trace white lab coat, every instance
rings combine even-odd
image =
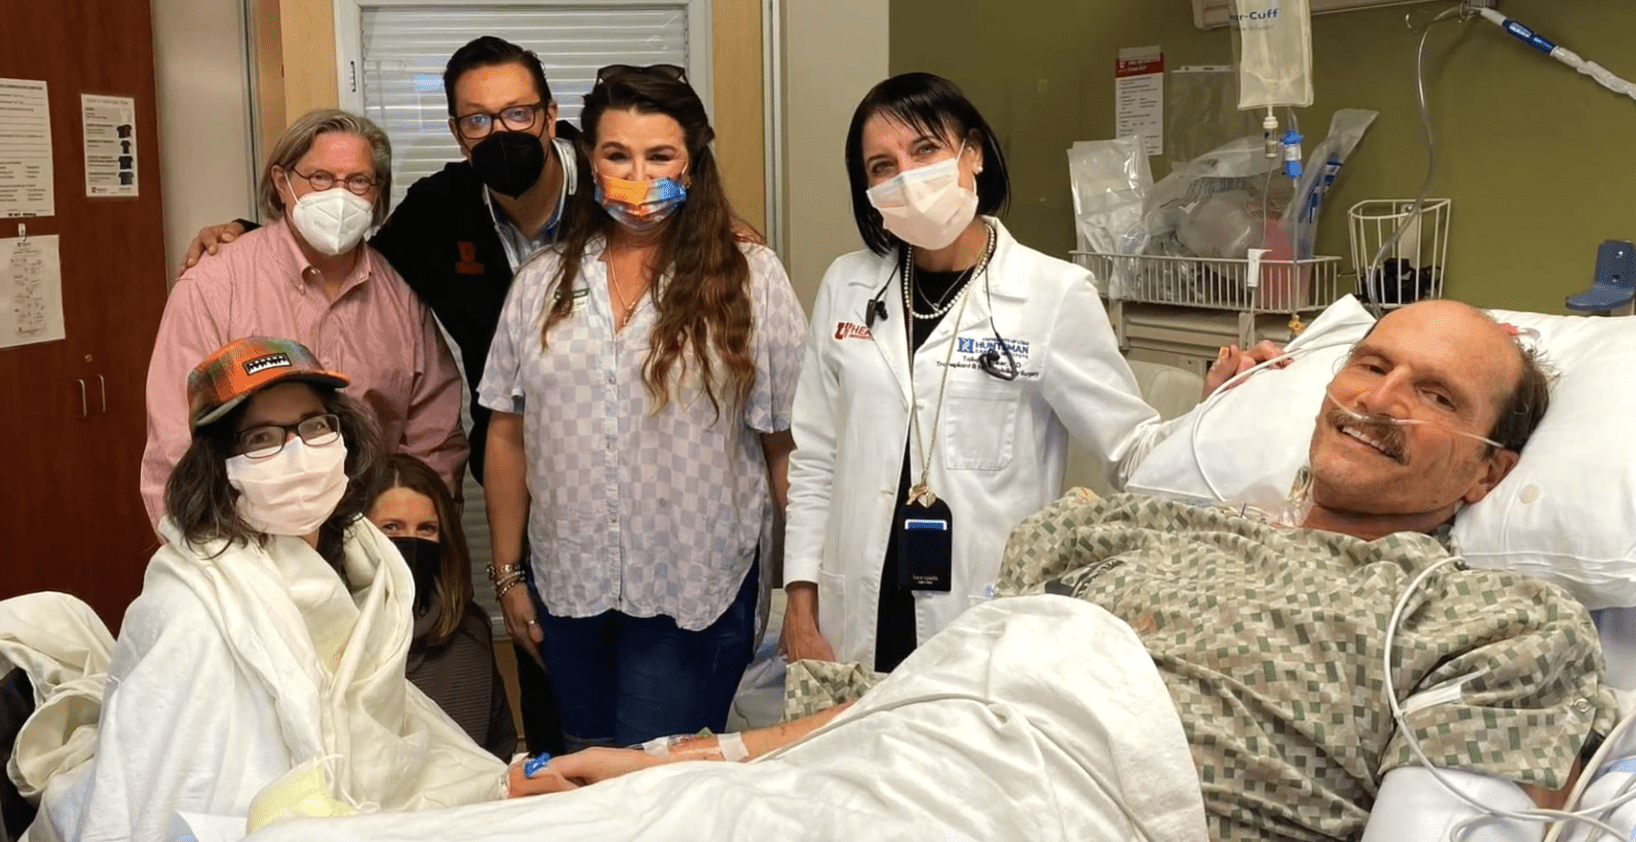
[[[917,637],[923,643],[991,592],[1007,537],[1017,523],[1060,495],[1069,434],[1112,469],[1110,477],[1118,487],[1163,429],[1156,412],[1142,400],[1087,270],[1019,245],[997,220],[988,219],[997,229],[996,248],[985,277],[974,278],[956,332],[957,303],[914,356],[914,390],[924,439],[933,452],[929,488],[948,504],[955,522],[952,591],[915,593]],[[811,320],[807,352],[795,401],[785,553],[785,582],[817,582],[820,630],[840,661],[873,663],[881,569],[897,506],[899,478],[909,430],[910,383],[898,256],[859,251],[835,260],[822,282]],[[980,370],[977,359],[994,343],[994,329],[1011,344],[1021,376],[1007,383]],[[930,443],[943,364],[955,341],[936,439]],[[866,328],[865,309],[882,286],[888,317]],[[920,481],[922,454],[917,446],[911,456],[911,483]]]

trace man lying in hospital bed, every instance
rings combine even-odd
[[[408,816],[382,815],[272,827],[257,839],[521,839],[564,834],[590,838],[1354,839],[1441,840],[1478,813],[1424,777],[1417,754],[1446,769],[1443,776],[1490,808],[1517,810],[1561,803],[1596,737],[1611,730],[1617,713],[1587,612],[1566,590],[1536,579],[1452,563],[1448,522],[1456,511],[1491,494],[1513,466],[1533,424],[1525,354],[1492,320],[1459,305],[1434,302],[1394,312],[1345,359],[1325,390],[1310,444],[1310,509],[1269,501],[1261,518],[1129,495],[1098,502],[1070,495],[1019,527],[1008,551],[1003,585],[1016,596],[974,608],[856,702],[768,730],[677,745],[664,756],[607,748],[556,759],[527,785],[544,791],[608,780],[560,795]],[[1538,839],[1542,824],[1477,825],[1484,839]],[[1293,513],[1312,530],[1293,530],[1261,522]],[[747,754],[754,763],[669,763]],[[1401,699],[1405,728],[1381,699]]]

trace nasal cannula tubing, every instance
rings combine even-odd
[[[1461,822],[1450,831],[1450,842],[1459,842],[1472,830],[1474,825],[1497,817],[1529,822],[1578,822],[1622,840],[1626,834],[1595,817],[1636,799],[1636,793],[1627,782],[1620,795],[1606,804],[1575,812],[1544,808],[1520,811],[1497,809],[1481,803],[1453,785],[1429,759],[1409,726],[1399,703],[1392,675],[1393,642],[1409,601],[1430,575],[1447,565],[1465,561],[1460,555],[1451,555],[1421,572],[1413,581],[1397,603],[1387,625],[1383,656],[1383,692],[1398,730],[1421,765],[1446,789],[1470,806],[1487,814]],[[1604,745],[1613,745],[1614,738],[1636,721],[1636,717],[1628,717],[1617,726]],[[1593,768],[1586,768],[1580,774],[1593,774]],[[1552,830],[1553,838],[1560,830],[1560,826]]]
[[[1459,430],[1441,423],[1421,419],[1403,418],[1362,413],[1347,407],[1326,387],[1325,398],[1353,420],[1363,423],[1382,424],[1397,426],[1425,426],[1440,430],[1450,434],[1473,439],[1499,449],[1505,449],[1505,445],[1492,439],[1471,432]]]

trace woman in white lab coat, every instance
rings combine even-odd
[[[1117,486],[1154,436],[1159,417],[1140,397],[1088,271],[1020,245],[994,216],[1009,200],[1006,167],[994,132],[956,85],[932,74],[908,73],[883,81],[868,93],[855,112],[846,141],[846,160],[856,222],[868,249],[839,257],[824,276],[812,316],[806,355],[795,402],[784,574],[789,597],[782,643],[788,657],[863,662],[885,671],[991,591],[1008,534],[1018,522],[1060,494],[1070,434],[1107,465]]]

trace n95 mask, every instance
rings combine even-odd
[[[326,255],[335,256],[351,251],[361,240],[371,225],[373,217],[373,204],[342,186],[338,185],[327,190],[308,193],[297,200],[291,214],[291,222],[301,237],[309,246]]]
[[[872,206],[881,213],[885,229],[913,246],[933,250],[947,247],[967,228],[975,217],[978,201],[977,194],[959,184],[959,160],[965,148],[963,144],[959,153],[949,159],[902,172],[890,179],[869,189],[867,195]]]
[[[348,481],[344,467],[347,451],[344,441],[339,439],[327,445],[311,446],[298,437],[287,442],[277,454],[267,459],[252,459],[244,454],[226,459],[226,470],[229,484],[241,493],[237,502],[238,512],[253,529],[271,535],[305,536],[317,530],[332,514],[344,495]]]

